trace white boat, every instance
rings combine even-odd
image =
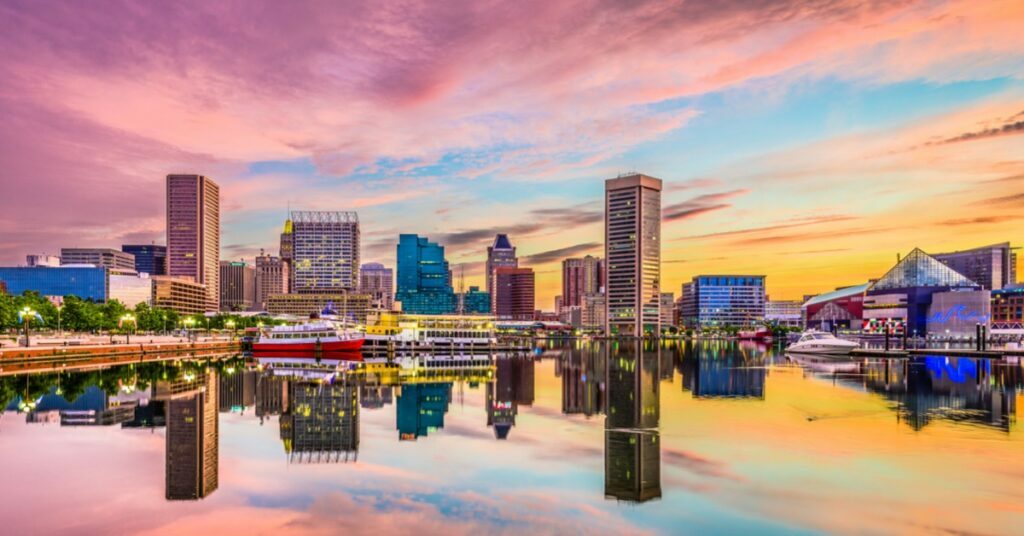
[[[786,349],[787,353],[819,354],[844,356],[850,354],[852,350],[859,347],[858,343],[837,338],[832,333],[810,330],[803,333],[797,342],[789,345]]]

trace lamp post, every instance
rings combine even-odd
[[[191,328],[195,325],[195,319],[191,317],[186,317],[183,321],[187,331],[189,341],[193,340],[192,339],[192,332]]]
[[[128,313],[120,316],[119,326],[123,329],[124,324],[129,322],[133,324],[133,328],[136,322],[136,318],[132,313]],[[126,344],[130,344],[130,332],[125,328],[126,340]]]
[[[167,334],[167,317],[166,313],[162,313],[163,326],[163,330],[165,337]]]
[[[235,325],[236,325],[234,320],[229,318],[229,319],[225,321],[225,327],[226,327],[231,330],[232,336],[232,340],[234,339],[235,333]]]
[[[37,312],[27,305],[19,313],[19,318],[24,325],[25,337],[25,346],[30,347],[30,323],[32,319],[37,316]]]

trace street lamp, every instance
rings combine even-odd
[[[26,306],[18,313],[19,319],[24,325],[25,335],[25,346],[30,347],[30,323],[32,319],[38,316],[38,313],[29,306]]]
[[[135,326],[136,321],[136,317],[130,313],[126,313],[120,317],[119,326],[123,328],[123,324],[130,322]],[[125,330],[126,338],[126,344],[130,344],[130,332],[127,330]]]
[[[226,320],[224,324],[226,328],[230,329],[232,333],[232,339],[234,338],[235,332],[235,325],[236,325],[234,320],[229,318],[230,319]]]
[[[187,330],[189,340],[193,339],[192,338],[192,333],[191,329],[196,323],[195,319],[191,317],[186,317],[183,322]]]

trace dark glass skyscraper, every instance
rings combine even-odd
[[[135,259],[135,270],[140,273],[147,273],[151,275],[166,275],[166,262],[167,250],[166,246],[160,245],[122,245],[121,250],[126,253],[134,255]]]
[[[486,290],[490,295],[492,299],[492,310],[496,309],[495,298],[495,270],[499,268],[518,268],[518,259],[516,256],[516,248],[512,246],[507,234],[497,234],[493,244],[487,248],[486,273]]]
[[[414,314],[452,314],[455,310],[455,298],[449,275],[449,266],[445,258],[443,246],[430,242],[427,238],[412,234],[401,234],[397,248],[397,285],[396,300],[401,302],[403,312]]]

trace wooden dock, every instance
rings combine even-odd
[[[0,351],[0,376],[33,372],[41,372],[63,370],[84,370],[124,364],[193,358],[200,359],[219,358],[237,354],[242,350],[238,341],[213,341],[211,342],[156,344],[126,344],[87,346],[16,348]]]

